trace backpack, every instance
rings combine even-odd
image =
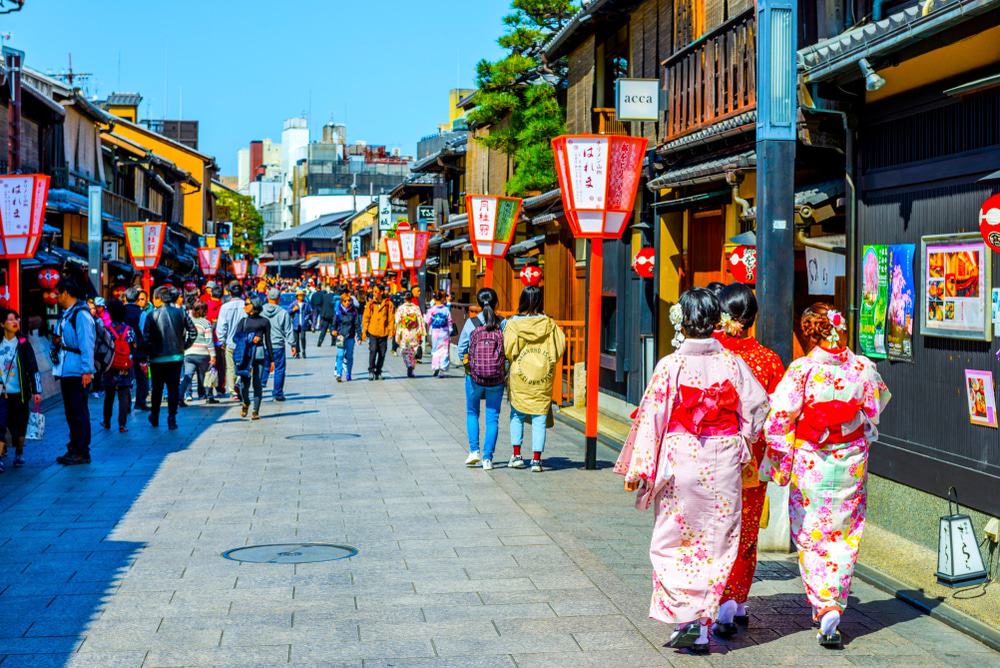
[[[432,316],[430,326],[435,329],[445,329],[448,325],[448,314],[445,310],[441,309],[435,312]]]
[[[470,375],[474,383],[481,386],[492,387],[504,384],[506,380],[506,369],[502,330],[498,327],[491,331],[486,329],[478,318],[473,320],[474,328],[470,336],[469,357]]]
[[[114,354],[114,349],[115,343],[111,334],[104,325],[100,318],[94,318],[95,327],[94,362],[95,369],[97,374],[102,374],[110,367]],[[82,308],[75,311],[71,316],[69,321],[75,333],[76,327],[77,316],[83,310]],[[80,350],[76,348],[71,348],[64,345],[64,350],[80,354]]]
[[[110,365],[110,369],[116,371],[126,371],[130,369],[132,365],[131,356],[131,347],[127,340],[130,328],[125,324],[120,332],[112,328],[111,333],[114,339],[113,356]]]

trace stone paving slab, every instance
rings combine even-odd
[[[399,358],[390,358],[385,382],[333,383],[331,348],[323,348],[307,361],[293,361],[284,405],[266,401],[260,422],[241,420],[236,405],[194,405],[182,411],[178,432],[150,429],[142,414],[131,416],[127,435],[95,429],[93,466],[64,469],[51,463],[67,437],[60,407],[50,411],[47,441],[29,446],[27,467],[0,476],[0,668],[61,666],[140,667],[215,666],[460,667],[755,666],[987,666],[1000,664],[1000,655],[857,580],[843,627],[848,643],[842,652],[817,647],[795,566],[787,555],[762,555],[753,592],[751,629],[730,642],[714,642],[710,657],[697,657],[661,648],[670,630],[648,619],[650,515],[636,512],[609,467],[614,452],[601,448],[601,470],[582,471],[582,437],[562,425],[548,432],[545,474],[506,470],[509,448],[505,407],[494,472],[466,468],[463,381],[455,372],[436,380],[423,365],[414,380],[404,379]],[[221,558],[226,549],[253,544],[307,541],[351,544],[361,551],[352,559],[310,564],[247,564]]]

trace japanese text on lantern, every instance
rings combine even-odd
[[[568,139],[567,143],[570,171],[574,200],[579,208],[603,209],[605,205],[607,179],[605,154],[607,149],[607,139],[587,137]]]
[[[478,198],[478,204],[476,210],[476,222],[478,230],[477,236],[478,240],[487,241],[492,241],[494,237],[496,218],[496,200],[493,198]]]
[[[608,193],[608,210],[624,210],[630,207],[630,200],[635,192],[639,172],[634,167],[638,158],[637,153],[640,149],[636,144],[629,142],[619,142],[614,144],[614,148],[610,163],[611,178]]]
[[[162,226],[158,225],[146,225],[145,244],[145,248],[144,253],[147,257],[155,259],[158,254],[158,251],[160,247],[160,237]]]
[[[386,247],[390,262],[393,266],[398,268],[402,265],[402,261],[400,243],[398,239],[386,239]]]

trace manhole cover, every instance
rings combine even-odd
[[[286,436],[286,440],[307,441],[330,441],[361,438],[360,434],[355,433],[337,432],[330,432],[326,433],[309,433]]]
[[[355,547],[331,544],[311,543],[293,543],[250,546],[232,549],[222,553],[224,558],[236,561],[255,563],[286,564],[322,562],[349,558],[359,554]]]

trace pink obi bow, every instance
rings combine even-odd
[[[703,388],[679,385],[677,403],[671,416],[672,427],[675,422],[693,435],[700,436],[734,435],[739,431],[739,416],[738,411],[740,403],[739,394],[730,380]]]

